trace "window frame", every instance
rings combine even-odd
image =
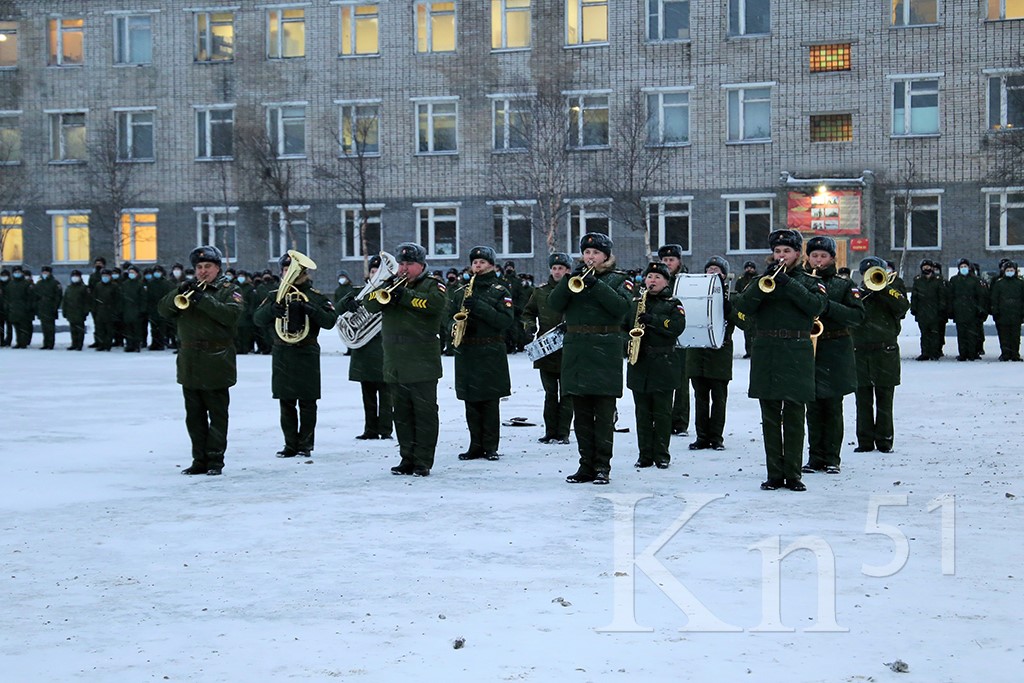
[[[941,136],[942,113],[941,106],[941,80],[944,75],[943,72],[924,74],[904,74],[887,76],[887,80],[891,81],[889,114],[892,122],[890,129],[890,138],[904,138],[935,137]],[[912,126],[912,117],[914,109],[913,102],[913,96],[924,96],[935,94],[936,128],[935,132],[914,132],[910,130]],[[903,96],[904,100],[902,133],[895,132],[896,118],[896,101],[897,87],[904,86]],[[912,85],[925,83],[935,81],[934,93],[922,90],[914,93]]]
[[[652,88],[642,89],[647,109],[647,134],[645,138],[645,145],[649,147],[689,147],[692,143],[691,118],[691,108],[690,95],[694,90],[694,86],[680,86],[678,87]],[[665,141],[665,127],[666,115],[665,95],[680,95],[684,94],[688,97],[685,106],[685,125],[687,134],[686,140],[681,142]],[[652,113],[650,107],[651,97],[658,97],[657,112],[657,141],[651,142],[651,133]],[[672,104],[670,108],[684,108],[680,105]]]
[[[1024,248],[1024,237],[1019,244],[1008,244],[1007,239],[1007,214],[1011,209],[1020,212],[1022,224],[1024,226],[1024,186],[1012,186],[996,188],[990,187],[982,188],[986,209],[986,251],[1018,251]],[[993,244],[991,240],[992,232],[991,226],[993,205],[992,198],[999,197],[998,209],[999,213],[999,244]],[[1020,195],[1021,199],[1013,202],[1009,202],[1009,195]]]
[[[500,209],[501,223],[501,240],[497,241],[497,235],[495,235],[496,255],[505,258],[530,258],[534,256],[535,244],[534,208],[537,204],[537,200],[524,199],[522,200],[498,200],[485,202],[492,208],[492,228],[496,227],[497,213]],[[529,235],[530,249],[526,252],[517,252],[508,250],[511,243],[509,224],[511,220],[524,219],[529,222]],[[514,216],[510,215],[513,211],[518,213]]]
[[[607,0],[567,0],[565,4],[564,37],[564,47],[568,49],[577,49],[586,47],[603,46],[609,45],[609,13],[611,3]],[[590,25],[585,20],[585,9],[587,7],[604,7],[604,38],[599,40],[586,40],[584,36]],[[575,42],[571,39],[571,13],[575,15],[575,25],[578,36]],[[574,3],[574,7],[569,7],[570,2]]]
[[[454,0],[417,0],[413,3],[414,23],[415,54],[419,55],[438,54],[450,54],[458,51],[458,2]],[[452,45],[450,49],[441,49],[435,46],[434,27],[436,17],[451,16],[452,32]],[[434,5],[451,5],[451,9],[435,10]]]
[[[608,222],[606,235],[611,239],[613,239],[612,198],[588,198],[586,199],[568,199],[564,201],[567,206],[566,213],[567,253],[573,257],[579,257],[583,254],[578,248],[583,235],[592,232],[601,232],[587,228],[588,220],[599,220],[603,219]],[[603,211],[588,211],[588,207],[604,206]],[[574,234],[574,218],[578,234]]]
[[[985,21],[1008,21],[1024,19],[1024,10],[1019,16],[1017,15],[1010,17],[1006,16],[1006,0],[988,0],[985,16]],[[991,16],[991,11],[995,3],[998,3],[999,15],[998,17]]]
[[[338,57],[342,59],[377,57],[381,56],[380,47],[380,16],[381,2],[377,0],[336,0],[332,4],[338,4]],[[365,24],[369,15],[365,15],[360,20],[358,8],[374,8],[372,18],[376,25],[375,51],[371,52],[358,52],[360,26]],[[351,51],[347,53],[344,49],[346,38],[345,32],[346,12],[349,12],[350,31],[347,37],[351,45]]]
[[[747,224],[749,216],[760,215],[768,215],[769,219],[768,234],[775,229],[775,212],[777,195],[772,193],[746,193],[742,194],[724,194],[720,196],[726,202],[725,221],[726,255],[762,254],[770,250],[766,247],[752,248],[748,246]],[[736,249],[732,249],[731,230],[731,202],[737,202],[741,204],[737,213],[741,219],[738,239],[742,244]],[[760,207],[756,207],[752,210],[748,210],[747,203],[753,201],[769,201],[767,211]]]
[[[85,26],[84,15],[50,15],[47,20],[47,67],[66,68],[83,67],[85,63]],[[80,33],[81,47],[81,54],[78,61],[67,62],[64,54],[65,34]],[[80,26],[64,28],[63,21],[77,21],[82,22]],[[52,40],[56,40],[56,44],[53,44]]]
[[[647,244],[651,254],[656,254],[659,247],[665,244],[680,244],[675,238],[670,239],[666,234],[665,225],[665,218],[685,215],[687,219],[687,239],[683,255],[693,255],[693,195],[681,195],[679,196],[661,196],[644,198],[645,212],[645,221],[647,228]],[[655,206],[661,207],[658,213],[658,225],[652,229],[651,220],[651,209]],[[677,210],[669,211],[665,209],[666,205],[678,205],[685,204],[686,208],[683,212]]]
[[[113,66],[145,66],[153,64],[153,12],[116,12],[112,18],[113,32]],[[130,56],[132,51],[133,42],[131,37],[132,33],[130,23],[132,19],[146,18],[149,37],[149,47],[147,60],[141,61],[133,61]]]
[[[0,71],[7,70],[13,70],[18,68],[20,53],[20,44],[19,35],[20,23],[12,19],[5,19],[0,22],[0,35],[8,36],[3,42],[12,41],[14,45],[14,59],[13,63],[7,64],[0,63]],[[8,27],[2,26],[2,24],[11,24]],[[9,37],[13,35],[13,40]]]
[[[369,203],[364,207],[358,204],[347,203],[335,205],[340,213],[340,228],[342,252],[341,261],[362,261],[365,255],[361,252],[362,242],[362,237],[356,220],[358,213],[365,209],[367,213],[364,224],[376,224],[380,244],[382,249],[385,242],[383,215],[385,204],[381,203]],[[372,257],[381,249],[371,250],[365,256]],[[351,227],[353,232],[349,235],[349,214],[351,218]]]
[[[907,192],[890,192],[890,250],[894,252],[903,250],[902,243],[897,247],[896,230],[897,199],[909,195],[912,201],[916,197],[935,197],[934,209],[936,213],[936,244],[919,246],[909,245],[906,251],[933,251],[942,249],[942,197],[944,193],[943,189],[928,188],[930,189],[914,189]],[[913,240],[913,210],[907,213],[910,221],[906,234]]]
[[[91,229],[90,221],[91,215],[91,210],[87,209],[79,210],[47,210],[45,214],[50,215],[52,247],[52,263],[64,265],[86,264],[90,263]],[[86,221],[84,225],[85,235],[85,247],[82,259],[70,259],[71,247],[70,232],[73,228],[68,220],[73,217],[85,217]],[[63,259],[59,258],[58,241],[58,227],[57,222],[60,217],[64,218],[62,246],[68,258]],[[83,229],[79,223],[78,229]]]
[[[200,64],[207,64],[230,63],[235,61],[235,31],[237,7],[220,9],[200,9],[193,11],[193,63]],[[216,57],[214,51],[215,44],[213,27],[231,25],[231,36],[230,51],[226,56]],[[212,20],[215,15],[230,15],[230,22]],[[200,28],[200,17],[205,17],[205,29]],[[202,60],[201,55],[204,50],[208,58]],[[216,54],[223,54],[220,49]]]
[[[43,110],[49,117],[48,125],[49,131],[49,148],[50,158],[47,163],[53,165],[69,165],[86,163],[88,155],[88,109],[71,109],[69,110]],[[82,122],[83,148],[81,157],[68,157],[68,146],[65,131],[69,127],[63,121],[63,117],[71,115],[82,115]],[[55,132],[59,133],[56,140],[54,136]],[[54,155],[55,150],[59,153]]]
[[[424,203],[414,203],[413,206],[416,210],[416,225],[415,232],[418,243],[424,246],[427,251],[427,258],[438,260],[456,260],[460,258],[461,236],[461,202],[426,202]],[[438,220],[437,209],[454,210],[453,221],[455,230],[454,243],[454,254],[440,254],[436,251],[437,243],[436,237]],[[421,233],[425,221],[427,225],[427,235]]]
[[[915,27],[939,25],[939,0],[891,0],[892,6],[890,13],[890,28],[894,28],[898,29]],[[934,3],[935,21],[927,22],[912,22],[914,5],[918,3],[924,3],[929,2]],[[901,8],[901,23],[897,23],[896,18],[896,6],[898,3]]]
[[[566,98],[566,123],[569,137],[567,141],[568,149],[574,151],[600,150],[611,148],[611,90],[590,90],[586,91],[567,91],[562,93]],[[586,119],[589,112],[602,110],[606,112],[605,136],[606,140],[604,144],[585,144]],[[574,100],[578,111],[575,129],[573,123],[573,108]],[[594,99],[604,99],[604,107],[591,104]]]
[[[339,158],[379,158],[381,154],[381,137],[380,128],[382,99],[362,99],[358,100],[334,100],[338,108],[338,150]],[[352,136],[352,143],[350,151],[345,149],[346,143],[345,129],[346,115],[352,120],[353,131],[358,131],[362,121],[372,120],[368,117],[360,116],[359,109],[371,107],[376,111],[372,118],[375,124],[376,149],[371,151],[364,149],[360,152],[358,148],[359,144],[354,132]]]
[[[266,130],[269,140],[277,159],[307,159],[308,141],[307,109],[309,102],[301,101],[294,102],[264,103]],[[289,138],[287,125],[288,121],[295,121],[297,117],[284,117],[285,109],[292,109],[302,107],[302,152],[287,152]],[[276,111],[276,126],[274,119]]]
[[[301,223],[303,227],[303,245],[296,244],[289,245],[288,240],[289,236],[287,226],[289,221],[287,215],[282,206],[269,205],[262,208],[267,212],[268,224],[268,262],[276,263],[289,249],[296,249],[307,256],[311,256],[311,247],[309,215],[310,205],[299,205],[289,207],[288,213],[292,215],[293,229],[296,223]],[[278,218],[275,222],[274,215],[278,214]],[[278,240],[275,248],[275,236]]]
[[[1024,69],[1012,68],[1010,69],[987,69],[982,72],[987,79],[986,96],[986,128],[987,132],[996,134],[1024,127],[1024,106],[1020,114],[1020,121],[1016,123],[1008,121],[1009,109],[1009,90],[1020,90],[1022,101],[1024,101]],[[999,100],[997,107],[993,108],[992,95],[993,82],[998,80],[999,88]],[[1015,77],[1021,79],[1021,85],[1008,86],[1007,78]],[[999,123],[993,125],[992,120],[994,109],[998,109]]]
[[[515,1],[526,2],[526,6],[514,7],[510,8],[507,3],[511,0],[491,0],[491,52],[508,52],[532,50],[533,15],[533,0],[512,0]],[[526,14],[528,27],[527,41],[525,45],[509,46],[508,29],[509,17],[517,14]],[[499,44],[495,46],[495,38],[497,38]],[[496,16],[499,22],[494,22]]]
[[[414,108],[415,156],[435,156],[458,155],[460,146],[459,123],[459,97],[430,97],[428,98],[413,98]],[[438,150],[435,129],[438,116],[435,112],[435,106],[441,104],[454,104],[454,148],[449,150]],[[426,133],[428,146],[428,150],[421,150],[421,141],[422,137],[420,127],[421,109],[422,105],[427,107],[426,117],[427,127]]]
[[[130,108],[117,108],[111,109],[115,115],[115,125],[118,163],[150,163],[156,161],[156,107],[132,107]],[[150,129],[150,139],[152,148],[150,156],[146,157],[141,156],[137,157],[131,153],[134,142],[135,126],[132,122],[137,114],[148,114],[152,116],[148,125]],[[122,156],[122,131],[121,122],[123,117],[127,121],[126,130],[129,138],[127,151],[129,152],[127,156]],[[137,124],[142,127],[147,124]]]
[[[23,114],[23,110],[0,110],[0,130],[14,130],[15,146],[16,154],[12,157],[6,156],[5,149],[2,145],[4,137],[0,136],[0,166],[17,166],[23,164],[24,142],[21,124],[21,119]],[[15,125],[2,125],[5,120],[13,120]]]
[[[650,43],[683,43],[692,41],[692,30],[690,26],[690,12],[692,8],[692,0],[645,0],[647,5],[646,41]],[[687,38],[665,38],[665,4],[682,4],[687,4]],[[657,19],[657,35],[652,35],[652,23]]]
[[[772,133],[772,99],[774,88],[778,84],[774,81],[757,83],[733,84],[722,85],[722,89],[726,92],[727,105],[726,110],[726,145],[761,144],[769,144],[773,142]],[[767,131],[767,137],[746,137],[746,124],[748,103],[754,104],[767,101],[768,112]],[[732,138],[733,133],[731,121],[732,117],[733,95],[736,95],[736,104],[739,109],[737,115],[738,137]],[[767,98],[748,98],[747,93],[755,90],[768,90]]]
[[[239,206],[193,206],[196,222],[196,246],[213,245],[220,249],[226,263],[238,263],[238,218]],[[221,229],[231,228],[231,248],[226,247],[226,240],[220,240]]]
[[[535,96],[531,94],[492,94],[487,96],[491,101],[491,151],[495,153],[523,153],[529,151],[529,140],[525,140],[525,145],[513,147],[512,143],[514,127],[510,120],[517,114],[520,118],[531,118]],[[499,106],[504,113],[501,128],[502,146],[497,145]],[[513,103],[522,103],[524,108],[513,108]],[[529,127],[528,123],[523,125]]]
[[[24,211],[19,210],[13,211],[0,211],[0,265],[16,265],[24,263]],[[19,254],[12,258],[7,258],[7,252],[15,247],[19,247]],[[9,241],[14,234],[18,238],[13,242]]]
[[[749,12],[755,11],[746,9],[748,2],[755,2],[759,0],[728,0],[726,9],[727,31],[728,38],[755,37],[762,37],[771,35],[771,8],[772,4],[770,0],[764,0],[768,5],[768,25],[765,31],[754,32],[748,31],[746,24]],[[736,14],[738,25],[733,27],[733,10],[734,3],[737,7]]]
[[[134,263],[157,263],[159,259],[159,222],[158,218],[159,208],[127,208],[122,210],[119,222],[119,238],[118,243],[119,261],[123,262],[128,261]],[[147,226],[136,221],[136,216],[152,214],[155,218],[152,225],[154,238],[153,259],[143,259],[137,255],[139,239],[137,235],[138,228]],[[130,254],[124,254],[124,246],[126,241],[124,220],[129,217],[129,241],[131,246]]]
[[[195,112],[195,161],[234,161],[234,150],[235,104],[216,104],[214,105],[192,105]],[[213,148],[213,123],[209,114],[214,111],[230,111],[230,130],[229,139],[231,147],[231,154],[227,156],[217,156],[212,154]],[[201,149],[200,128],[200,118],[205,114],[205,121],[203,127],[205,138],[205,149]],[[220,125],[224,125],[221,121]]]
[[[265,30],[266,34],[265,49],[265,58],[269,61],[305,59],[307,52],[306,27],[306,4],[295,5],[289,4],[265,7]],[[301,54],[285,54],[287,39],[285,28],[287,24],[301,24],[302,28]],[[286,12],[302,12],[301,19],[290,18],[285,16]],[[274,34],[275,16],[277,25],[276,40]]]

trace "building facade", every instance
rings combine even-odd
[[[346,268],[358,279],[365,256],[412,239],[427,246],[431,268],[462,267],[473,244],[490,244],[522,272],[544,273],[549,251],[574,251],[580,233],[610,232],[622,266],[641,266],[661,242],[680,243],[692,271],[713,254],[724,254],[734,266],[765,257],[769,230],[788,226],[837,238],[843,263],[871,253],[915,267],[922,257],[951,264],[964,255],[986,267],[1024,252],[1024,180],[997,172],[996,142],[1024,123],[1024,5],[1013,0],[884,0],[819,3],[802,0],[449,0],[334,0],[204,3],[198,0],[0,1],[0,210],[3,264],[54,265],[60,274],[100,256],[143,264],[180,262],[196,244],[216,243],[239,268],[262,270],[290,247],[310,255],[324,269]]]

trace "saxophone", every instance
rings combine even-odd
[[[642,337],[645,335],[645,325],[641,323],[639,319],[646,312],[646,302],[648,291],[645,287],[639,297],[633,328],[629,332],[629,338],[627,348],[627,354],[629,365],[635,365],[639,358]]]
[[[474,273],[465,289],[460,310],[453,315],[454,324],[452,330],[452,348],[458,348],[464,339],[469,313],[465,304],[467,299],[471,297],[476,275]]]

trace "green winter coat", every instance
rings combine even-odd
[[[1024,321],[1024,280],[1016,276],[1012,278],[1000,277],[991,285],[990,304],[990,309],[993,318],[998,325],[1021,325]]]
[[[407,284],[399,301],[394,299],[387,305],[383,305],[368,293],[361,301],[370,313],[383,312],[382,331],[385,382],[406,384],[425,382],[439,379],[442,375],[440,340],[438,336],[447,308],[446,288],[442,282],[424,272],[416,281]]]
[[[158,312],[167,319],[176,323],[179,348],[177,356],[177,382],[186,388],[200,390],[222,389],[235,385],[237,377],[234,339],[238,320],[242,312],[242,296],[238,289],[221,274],[207,287],[201,299],[182,310],[173,305],[177,290],[170,291],[159,303]]]
[[[754,282],[760,277],[757,274],[751,275],[745,273],[736,279],[735,284],[735,293],[738,294],[743,292]]]
[[[34,289],[36,304],[36,315],[41,320],[56,320],[59,310],[63,295],[62,286],[52,275],[47,278],[42,278],[34,284]]]
[[[703,378],[717,380],[731,381],[732,377],[734,347],[732,338],[736,325],[736,314],[732,307],[729,296],[723,290],[726,327],[724,339],[722,347],[718,349],[706,348],[686,348],[686,377],[691,378]]]
[[[174,284],[167,277],[154,278],[146,282],[146,316],[151,320],[159,320],[158,308],[159,302],[171,290],[176,289]]]
[[[145,286],[141,277],[134,279],[125,278],[121,286],[122,314],[125,321],[133,322],[146,317],[146,293]]]
[[[466,302],[469,313],[464,337],[460,346],[455,349],[455,386],[457,398],[464,401],[475,402],[492,400],[511,395],[511,387],[504,333],[513,323],[514,317],[512,293],[504,281],[492,272],[478,274],[473,281],[472,296]],[[450,319],[463,305],[467,286],[461,289],[449,306],[449,328],[453,327],[455,322]]]
[[[929,277],[918,275],[913,280],[911,296],[910,312],[920,325],[945,324],[949,307],[947,287],[947,283],[935,274]]]
[[[13,323],[22,323],[31,322],[35,315],[35,298],[34,287],[28,277],[17,278],[13,277],[7,284],[5,292],[5,298],[7,309],[7,317]]]
[[[626,288],[626,273],[614,270],[615,260],[612,256],[597,273],[597,282],[579,293],[572,293],[567,286],[571,276],[563,277],[549,295],[548,301],[554,313],[564,315],[566,326],[561,372],[561,390],[564,395],[595,395],[621,397],[623,388],[622,366],[624,336],[621,330],[630,305],[632,281]]]
[[[548,282],[538,287],[532,288],[532,295],[524,309],[524,318],[530,327],[535,327],[537,337],[547,332],[562,322],[563,318],[562,314],[553,310],[550,305],[548,299],[556,284],[555,280],[549,276]],[[561,370],[562,356],[562,350],[557,351],[539,359],[533,363],[534,368],[543,371],[559,374]]]
[[[858,384],[858,378],[852,331],[864,321],[865,313],[860,291],[850,280],[836,276],[836,265],[832,265],[817,273],[826,288],[829,300],[825,312],[818,317],[825,329],[818,339],[815,360],[816,399],[837,398],[854,392]]]
[[[791,280],[782,286],[776,281],[776,290],[769,294],[763,293],[758,285],[752,285],[733,299],[733,307],[747,317],[756,330],[752,345],[748,396],[752,398],[806,403],[815,399],[815,381],[813,349],[809,336],[814,318],[821,314],[828,299],[825,286],[820,279],[811,276],[798,266],[786,272]]]
[[[901,364],[897,340],[901,327],[901,322],[910,307],[905,291],[894,282],[881,291],[864,293],[862,300],[865,310],[864,322],[853,331],[857,365],[858,386],[896,386],[900,384]]]
[[[117,319],[120,308],[120,287],[112,281],[107,283],[100,281],[91,286],[92,302],[91,308],[95,322],[110,323]]]
[[[308,279],[295,287],[307,297],[309,329],[307,336],[293,345],[285,342],[276,334],[276,319],[274,308],[278,290],[272,291],[256,310],[253,319],[256,326],[270,328],[269,334],[273,336],[272,359],[272,393],[274,399],[310,401],[321,398],[320,347],[318,343],[318,336],[321,329],[331,329],[337,321],[337,313],[331,300],[312,286]],[[293,321],[297,328],[305,323],[301,320]],[[239,291],[239,299],[245,299]]]
[[[987,317],[988,290],[983,281],[971,274],[965,276],[958,274],[950,278],[948,285],[948,298],[949,302],[948,317],[958,324],[971,323],[983,320]]]
[[[81,282],[77,283],[71,283],[64,291],[61,307],[64,318],[71,323],[84,323],[90,311],[90,306],[91,298],[88,289],[84,283]]]
[[[255,327],[254,316],[255,312],[258,306],[261,302],[256,299],[256,289],[252,283],[248,281],[242,284],[236,284],[243,297],[243,312],[239,320],[239,327]]]
[[[638,358],[636,364],[627,364],[626,384],[629,390],[640,393],[670,392],[679,388],[682,379],[681,354],[676,352],[676,339],[685,330],[686,321],[681,302],[672,296],[672,288],[668,286],[658,295],[648,295],[646,301],[646,312],[655,318],[651,323],[645,325]],[[637,317],[637,309],[643,289],[638,289],[638,295],[631,301],[626,327],[631,329]]]
[[[344,284],[338,284],[334,291],[333,300],[336,309],[341,310],[341,305],[343,301],[358,293],[358,291],[351,282]]]

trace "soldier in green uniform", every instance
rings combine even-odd
[[[897,279],[881,290],[867,292],[862,297],[866,317],[862,324],[853,330],[858,380],[856,395],[857,425],[856,429],[858,446],[854,450],[858,452],[879,451],[887,454],[892,450],[894,438],[893,403],[895,387],[899,385],[901,369],[898,341],[902,321],[910,307],[905,290]],[[867,257],[860,262],[860,270],[862,274],[874,266],[884,266],[884,261],[877,257]]]
[[[805,267],[825,285],[828,298],[824,310],[818,318],[823,328],[815,343],[815,398],[807,404],[808,461],[801,471],[808,473],[823,471],[830,474],[840,473],[843,438],[843,397],[854,392],[858,385],[856,361],[851,331],[863,322],[865,314],[860,292],[849,279],[838,277],[835,264],[836,244],[832,237],[816,236],[808,240],[806,247],[808,259]]]
[[[333,301],[336,309],[340,309],[342,302],[351,298],[356,291],[346,270],[337,270],[337,285],[334,291],[333,297]]]
[[[572,397],[560,392],[562,353],[560,349],[535,361],[533,365],[539,372],[544,394],[543,415],[546,434],[537,440],[546,444],[569,444],[569,433],[573,416]],[[568,254],[559,252],[549,255],[549,280],[542,286],[533,288],[531,297],[524,309],[524,319],[529,329],[535,329],[538,337],[553,329],[563,321],[563,315],[554,311],[547,300],[553,289],[570,271],[572,263]]]
[[[114,318],[112,323],[113,335],[112,347],[123,347],[125,344],[125,331],[123,311],[124,303],[124,299],[122,287],[126,278],[122,277],[123,273],[122,269],[115,266],[111,269],[111,281],[118,290],[117,303],[113,313]],[[125,264],[124,268],[126,269],[129,264]]]
[[[469,448],[458,456],[460,460],[484,459],[494,461],[499,459],[498,447],[500,436],[500,398],[511,395],[511,387],[504,334],[514,324],[513,296],[505,281],[496,274],[494,248],[476,245],[469,253],[471,280],[449,306],[449,318],[455,351],[455,385],[457,398],[463,401],[470,438]],[[455,316],[461,312],[468,315],[463,324],[462,339],[458,339]]]
[[[91,309],[95,327],[96,351],[110,351],[113,344],[115,313],[120,307],[120,289],[113,281],[110,269],[104,268],[101,272],[99,281],[90,287],[91,297]]]
[[[636,362],[627,365],[626,385],[633,393],[639,454],[635,467],[646,468],[655,465],[660,469],[666,469],[670,463],[669,446],[672,434],[672,395],[682,374],[678,367],[680,360],[675,347],[676,340],[685,328],[685,317],[682,305],[672,294],[670,285],[673,278],[664,262],[651,262],[643,273],[645,287],[635,293],[627,319],[630,329],[635,325],[643,330]],[[644,310],[640,311],[641,302]]]
[[[138,353],[145,346],[146,324],[146,293],[144,283],[136,266],[131,265],[126,268],[126,277],[121,286],[122,314],[123,327],[125,338],[124,351]]]
[[[271,328],[255,326],[255,341],[258,352],[265,355],[270,354],[272,350],[274,338]],[[257,305],[268,297],[271,291],[275,291],[277,286],[277,280],[274,275],[268,271],[264,271],[262,281],[255,289],[255,301]]]
[[[920,274],[913,279],[910,303],[910,311],[916,320],[920,330],[921,344],[921,354],[915,359],[919,361],[938,360],[943,355],[942,348],[944,344],[948,305],[946,283],[940,276],[938,263],[925,258],[920,265]]]
[[[40,321],[43,338],[42,349],[53,350],[55,342],[55,325],[63,295],[63,291],[59,282],[53,276],[51,266],[42,266],[40,280],[34,284],[36,303],[36,315]]]
[[[284,446],[276,455],[281,458],[309,457],[314,447],[317,416],[317,401],[321,396],[320,348],[317,338],[321,329],[331,329],[337,321],[337,313],[332,301],[312,286],[307,269],[302,269],[288,289],[294,300],[277,302],[278,290],[273,291],[258,305],[253,318],[255,325],[273,330],[275,340],[272,352],[272,394],[279,402],[280,424],[284,437]],[[276,331],[276,321],[287,319],[286,334],[295,336],[286,340]],[[278,260],[283,276],[293,259],[286,253]],[[308,331],[302,339],[297,338],[308,325]],[[244,309],[244,296],[238,293]]]
[[[615,269],[611,238],[601,233],[587,233],[580,240],[582,260],[573,277],[584,286],[579,292],[572,291],[569,286],[573,278],[566,277],[556,284],[547,300],[555,313],[564,315],[566,327],[561,370],[562,392],[573,397],[575,426],[579,455],[579,469],[567,478],[568,483],[609,484],[610,462],[612,458],[616,399],[621,397],[623,388],[622,366],[623,344],[622,328],[632,294],[632,281],[627,288],[625,274]]]
[[[723,281],[724,311],[726,319],[726,328],[723,343],[719,349],[707,348],[686,348],[687,374],[690,378],[694,393],[694,422],[697,436],[695,441],[688,445],[689,450],[713,449],[719,451],[724,449],[724,431],[728,394],[728,385],[732,378],[733,354],[732,336],[735,328],[735,322],[725,281],[728,274],[728,262],[722,256],[711,256],[704,266],[704,273],[718,275]]]
[[[176,323],[179,346],[177,357],[177,382],[182,386],[186,415],[186,425],[192,445],[192,464],[181,472],[186,475],[220,475],[223,470],[228,431],[229,388],[236,383],[237,375],[234,343],[235,329],[242,310],[242,297],[236,286],[228,282],[221,272],[222,254],[216,247],[207,245],[195,248],[188,256],[197,276],[195,280],[183,282],[160,301],[159,313]],[[182,310],[175,305],[175,298],[178,294],[189,297],[188,305]]]
[[[439,425],[437,397],[437,383],[442,374],[438,332],[447,307],[446,288],[440,280],[429,275],[426,270],[426,250],[416,243],[399,244],[397,258],[399,269],[395,279],[405,279],[400,285],[390,281],[390,300],[384,304],[378,297],[380,287],[362,298],[364,305],[370,313],[383,312],[382,335],[384,354],[384,374],[392,401],[395,429],[400,446],[401,462],[390,470],[397,475],[429,476],[434,461]]]
[[[8,317],[13,326],[15,339],[13,348],[20,349],[27,348],[31,343],[33,332],[33,322],[35,315],[35,293],[30,271],[20,266],[15,266],[12,270],[12,279],[5,291],[5,299],[7,307]]]
[[[776,264],[757,283],[735,298],[733,306],[752,320],[756,330],[752,350],[748,396],[759,399],[768,479],[760,485],[763,490],[775,490],[783,486],[794,491],[807,490],[801,479],[801,469],[804,435],[805,404],[815,399],[814,358],[810,334],[814,318],[822,314],[828,298],[824,284],[800,268],[802,237],[796,230],[784,229],[771,232],[768,239]]]
[[[157,265],[153,267],[151,279],[146,283],[146,315],[151,335],[151,343],[148,350],[155,351],[163,351],[166,347],[166,322],[158,311],[159,301],[170,291],[177,288],[168,280],[163,266]]]
[[[981,344],[979,340],[978,323],[987,317],[987,290],[982,280],[971,273],[971,265],[968,259],[962,258],[958,263],[958,274],[949,279],[948,287],[948,296],[949,306],[947,314],[955,323],[957,332],[958,350],[957,361],[969,361],[978,360],[980,355],[979,351]]]
[[[70,283],[64,291],[61,305],[61,309],[64,317],[69,323],[71,339],[71,344],[67,350],[83,350],[85,331],[85,321],[89,313],[90,297],[88,290],[82,279],[81,271],[76,269],[71,271]]]
[[[672,434],[680,436],[688,436],[688,429],[690,414],[689,380],[686,373],[686,349],[678,348],[674,352],[679,356],[678,363],[674,366],[680,371],[680,380],[674,393],[672,412]],[[683,248],[677,244],[667,244],[659,247],[658,254],[659,259],[667,265],[673,278],[677,275],[687,272],[682,263]]]
[[[991,312],[996,325],[1000,346],[1000,361],[1022,361],[1020,353],[1021,327],[1024,322],[1024,281],[1019,277],[1017,263],[1008,259],[1002,266],[1001,276],[994,281],[991,287]]]
[[[256,291],[248,272],[239,270],[235,283],[243,297],[243,312],[240,318],[236,334],[236,352],[240,355],[246,355],[253,351],[256,328],[254,320],[255,310],[260,302],[256,300]]]
[[[362,433],[354,438],[361,440],[392,439],[393,413],[388,386],[384,378],[384,355],[382,337],[379,331],[361,347],[351,349],[348,377],[349,381],[358,382],[360,386],[364,416],[364,427]],[[358,291],[353,291],[348,298],[342,301],[342,309],[354,313],[362,306],[361,300],[357,297]],[[382,263],[380,255],[374,255],[368,262],[369,270],[368,281],[376,275]]]
[[[742,294],[748,287],[758,279],[757,267],[755,261],[749,260],[744,263],[743,274],[736,279],[735,286],[735,294]],[[744,336],[744,359],[749,358],[752,344],[753,336],[752,332],[748,335],[745,331]]]

